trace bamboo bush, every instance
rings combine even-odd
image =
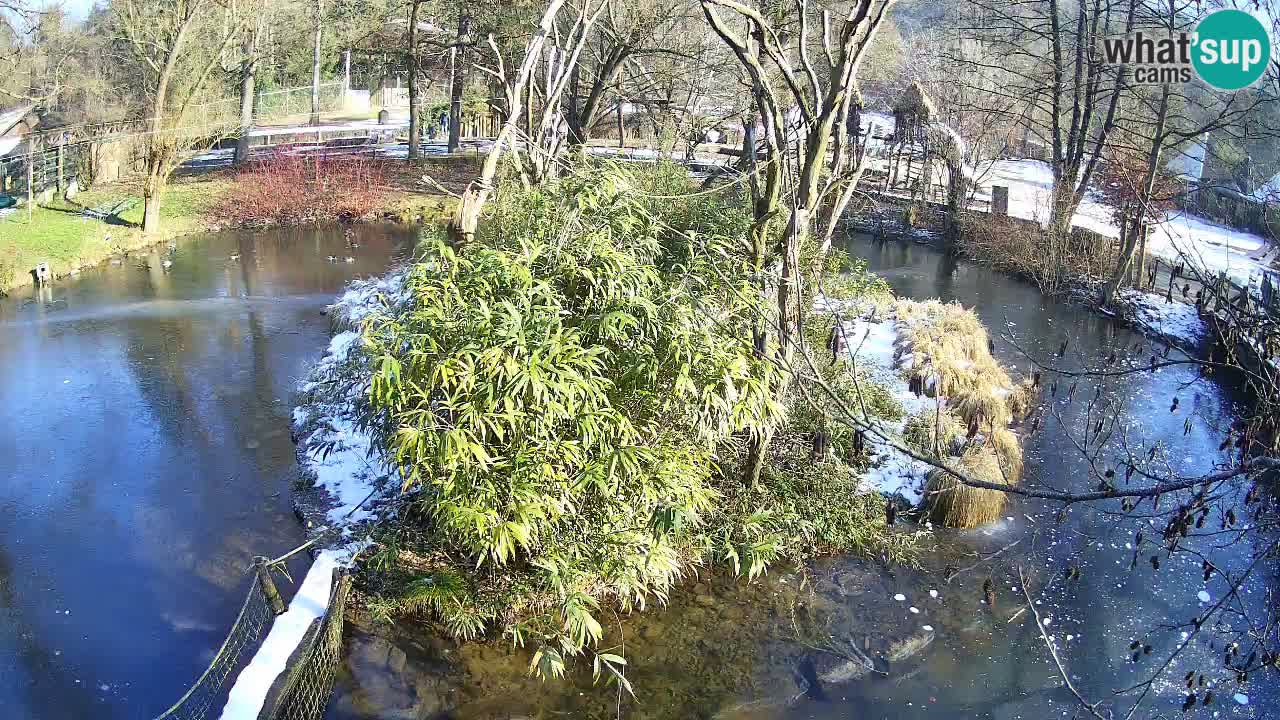
[[[751,217],[733,197],[696,196],[681,168],[629,170],[606,164],[530,190],[506,184],[491,203],[472,243],[454,248],[435,238],[406,277],[407,304],[368,320],[362,332],[370,370],[369,409],[362,421],[397,467],[405,489],[405,506],[370,561],[374,611],[388,617],[404,611],[437,620],[453,634],[470,639],[499,629],[515,642],[536,645],[534,671],[547,677],[562,674],[569,657],[593,651],[602,633],[596,616],[605,604],[628,610],[665,600],[677,581],[702,562],[720,562],[751,578],[779,559],[864,543],[874,536],[880,502],[838,505],[820,487],[851,489],[857,486],[837,469],[797,498],[793,469],[784,463],[769,476],[777,485],[744,490],[732,467],[751,427],[777,422],[784,410],[770,389],[777,369],[751,352],[751,327],[762,310],[744,253]],[[597,652],[596,661],[612,672],[618,663]],[[817,506],[825,506],[825,521],[811,521]]]
[[[665,601],[679,580],[700,566],[715,563],[751,580],[777,562],[800,562],[819,553],[866,549],[894,559],[910,559],[913,534],[886,531],[882,498],[861,488],[859,458],[831,455],[814,462],[809,451],[817,417],[803,414],[803,404],[776,395],[779,369],[753,352],[751,332],[768,299],[756,290],[747,240],[752,218],[742,199],[728,193],[700,194],[679,166],[629,169],[605,162],[537,187],[504,184],[486,210],[473,241],[456,247],[428,237],[395,305],[364,320],[359,366],[370,376],[360,422],[397,469],[404,491],[396,518],[380,530],[360,580],[377,617],[417,616],[464,640],[498,633],[534,648],[532,671],[544,677],[560,676],[575,656],[590,655],[597,673],[625,684],[623,658],[600,648],[602,609],[634,610]],[[765,424],[781,428],[759,483],[741,482],[750,433]],[[838,282],[841,294],[855,296],[884,290],[865,274]],[[902,417],[890,393],[871,394],[871,403],[886,415]]]

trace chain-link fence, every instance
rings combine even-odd
[[[155,720],[204,720],[215,707],[215,703],[224,696],[223,689],[232,672],[239,666],[246,648],[257,646],[275,616],[256,574],[252,579],[244,604],[224,643],[204,673],[176,703]]]
[[[343,621],[351,580],[345,569],[336,569],[327,613],[315,621],[295,652],[268,702],[271,710],[259,716],[273,720],[321,720],[332,691],[338,665],[341,661]],[[155,720],[204,720],[218,717],[226,697],[227,683],[245,658],[246,649],[257,647],[268,632],[276,615],[272,600],[274,586],[265,573],[251,573],[252,579],[243,605],[226,639],[207,669],[185,694]]]
[[[309,115],[312,109],[312,86],[303,86],[256,93],[254,122],[260,125],[285,120],[292,117],[304,117]],[[201,104],[194,113],[205,119],[213,119],[219,124],[230,127],[238,126],[240,114],[240,101],[237,97]],[[319,101],[319,111],[323,114],[337,113],[343,110],[346,88],[342,81],[323,83],[318,87]]]
[[[337,668],[341,660],[344,609],[351,582],[350,576],[342,568],[335,571],[328,613],[317,621],[304,639],[279,693],[273,710],[269,716],[273,720],[318,720],[323,716],[333,688]]]

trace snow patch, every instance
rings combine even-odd
[[[324,490],[330,501],[325,514],[328,527],[342,532],[341,546],[319,551],[286,613],[276,618],[261,648],[237,678],[221,716],[222,720],[256,720],[268,693],[313,622],[327,613],[334,569],[345,565],[366,541],[352,538],[353,531],[364,523],[378,518],[381,512],[377,504],[383,494],[395,491],[394,469],[381,458],[370,435],[360,430],[353,415],[369,388],[362,369],[359,325],[367,318],[405,300],[404,273],[394,273],[383,278],[356,282],[328,309],[335,326],[348,328],[332,336],[325,355],[315,364],[301,388],[306,401],[292,412],[295,429],[306,432],[299,449],[301,467],[313,474],[316,486]]]
[[[897,368],[895,344],[899,335],[898,322],[892,319],[872,320],[859,318],[845,323],[843,327],[853,369],[862,371],[872,381],[886,389],[902,406],[904,413],[902,420],[892,422],[881,419],[874,420],[879,430],[889,437],[900,437],[909,417],[925,409],[930,403],[929,399],[916,396]],[[864,474],[863,481],[866,487],[887,495],[899,494],[913,504],[918,504],[923,497],[923,483],[931,466],[909,456],[875,437],[868,437],[868,443],[875,452],[873,466]],[[908,363],[908,356],[900,359],[903,364]],[[827,307],[831,303],[821,302],[820,306]]]
[[[1121,293],[1121,300],[1127,307],[1127,315],[1131,321],[1145,330],[1167,340],[1197,346],[1207,335],[1207,329],[1195,305],[1178,302],[1166,302],[1163,297],[1135,290],[1128,290]]]

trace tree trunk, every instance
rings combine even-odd
[[[160,227],[160,207],[165,185],[165,176],[162,159],[158,155],[149,157],[147,177],[145,178],[143,190],[144,200],[143,232],[148,234],[158,231]]]
[[[419,65],[417,49],[418,15],[420,0],[411,0],[410,5],[408,44],[409,74],[409,134],[408,159],[417,160],[421,155],[421,128],[418,85]]]
[[[630,49],[617,44],[596,69],[587,96],[580,101],[576,96],[572,102],[569,115],[569,141],[572,146],[584,145],[589,139],[601,105],[609,88],[620,82],[621,72],[625,61],[630,54]],[[575,77],[575,91],[577,86],[577,78]]]
[[[234,162],[239,165],[248,160],[250,148],[250,132],[254,121],[257,54],[257,43],[258,35],[256,30],[246,36],[244,47],[244,58],[241,69],[240,127],[235,151]]]
[[[315,26],[313,56],[310,125],[320,125],[320,95],[323,16],[322,0],[315,0]]]
[[[1170,103],[1170,86],[1166,84],[1162,88],[1161,98],[1147,160],[1146,170],[1135,207],[1137,215],[1131,221],[1134,226],[1133,235],[1128,242],[1122,242],[1122,252],[1112,276],[1104,287],[1103,301],[1108,304],[1113,302],[1127,272],[1134,261],[1134,257],[1140,244],[1145,254],[1145,223],[1157,173],[1159,172],[1161,153],[1165,139],[1165,131]]]
[[[617,101],[616,120],[618,136],[618,145],[619,149],[625,149],[626,145],[623,101],[621,77],[620,76],[616,86]]]
[[[753,199],[753,223],[751,231],[752,255],[752,269],[757,281],[757,291],[763,294],[768,291],[764,282],[766,261],[771,235],[771,221],[777,213],[781,189],[781,168],[778,163],[770,161],[764,168],[764,181],[762,185],[757,175],[760,168],[756,154],[755,124],[756,119],[753,113],[744,121],[744,137],[743,152],[747,170],[750,174]],[[772,429],[766,426],[757,429],[749,438],[748,458],[743,480],[748,487],[754,487],[759,481],[772,437]],[[765,317],[763,313],[756,319],[753,331],[753,352],[757,358],[765,358],[767,352],[768,330]]]
[[[511,140],[518,130],[523,108],[522,96],[527,92],[526,88],[547,36],[551,31],[556,17],[565,0],[551,0],[540,22],[538,30],[527,45],[525,55],[515,82],[509,87],[507,100],[510,110],[506,120],[486,158],[480,176],[470,183],[460,198],[456,212],[448,226],[449,239],[456,244],[467,243],[474,239],[482,209],[493,189],[493,185],[505,143]],[[460,31],[466,26],[460,20]]]
[[[958,253],[960,245],[960,217],[965,205],[965,200],[968,191],[967,182],[964,176],[962,163],[958,159],[948,158],[946,164],[948,175],[947,218],[945,232],[945,241],[949,252]]]
[[[577,65],[571,70],[565,116],[569,143],[574,146],[580,145],[584,132],[582,125],[580,92],[581,88],[581,65]]]
[[[460,146],[462,108],[468,61],[465,42],[470,30],[470,15],[466,12],[461,12],[458,21],[457,41],[458,45],[455,50],[451,81],[448,138],[448,153],[457,152]]]

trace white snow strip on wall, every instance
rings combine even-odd
[[[318,554],[286,612],[276,618],[265,641],[248,666],[242,671],[232,688],[221,716],[221,720],[256,720],[263,707],[268,692],[278,676],[285,670],[288,659],[296,649],[314,620],[324,616],[330,599],[333,571],[346,559],[347,553],[343,550],[323,550]]]

